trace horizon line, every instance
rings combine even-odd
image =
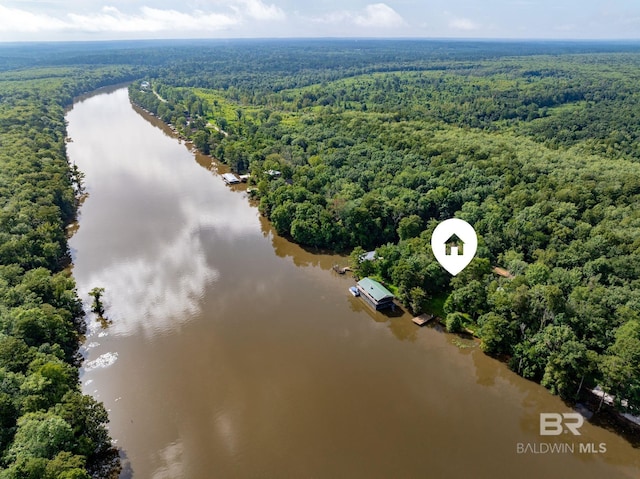
[[[109,39],[84,39],[80,40],[62,39],[36,40],[0,40],[0,44],[6,45],[29,44],[96,43],[141,42],[204,42],[227,41],[284,41],[288,40],[295,41],[309,41],[348,40],[357,41],[361,40],[372,41],[435,41],[478,42],[496,43],[503,42],[542,43],[546,42],[561,43],[640,43],[640,37],[634,39],[628,38],[546,38],[524,37],[432,37],[412,36],[382,37],[360,36],[313,36],[303,37],[294,36],[288,37],[195,37],[179,38],[131,38]]]

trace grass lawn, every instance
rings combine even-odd
[[[447,314],[444,311],[444,304],[448,296],[447,293],[439,296],[435,296],[427,300],[424,304],[424,310],[429,313],[441,318],[444,320]]]

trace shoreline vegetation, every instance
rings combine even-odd
[[[387,284],[414,315],[430,304],[443,298],[444,323],[450,332],[474,331],[486,353],[505,360],[517,374],[539,383],[571,404],[593,401],[590,391],[598,385],[613,397],[613,408],[637,415],[640,410],[640,266],[640,213],[632,206],[640,201],[640,122],[633,110],[640,101],[637,85],[640,51],[574,54],[557,50],[553,56],[520,54],[516,49],[502,55],[467,54],[444,62],[426,41],[410,53],[397,44],[394,59],[357,54],[364,65],[350,69],[355,52],[343,46],[343,63],[326,57],[323,49],[291,53],[272,46],[246,60],[243,66],[226,64],[234,53],[218,52],[224,59],[200,60],[197,71],[188,61],[179,61],[129,87],[131,102],[168,123],[179,137],[192,142],[198,150],[227,164],[236,174],[251,172],[251,185],[261,210],[279,233],[306,247],[351,251],[351,267],[359,277],[371,276]],[[456,216],[473,223],[480,237],[477,257],[463,273],[451,279],[437,264],[429,251],[429,236],[439,221]],[[377,260],[359,261],[367,250],[376,250]],[[502,266],[508,274],[495,274],[494,265]],[[269,62],[279,54],[277,65]]]

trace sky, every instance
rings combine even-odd
[[[640,0],[388,0],[381,2],[366,0],[324,0],[306,1],[282,0],[0,0],[0,41],[50,41],[89,40],[200,38],[307,37],[388,37],[524,39],[640,39]]]

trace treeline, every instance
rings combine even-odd
[[[263,58],[247,53],[247,62],[267,77],[250,76],[229,54],[193,65],[181,60],[162,69],[145,90],[139,83],[131,86],[131,99],[177,127],[199,147],[240,171],[250,170],[261,209],[280,233],[306,246],[352,251],[353,264],[359,275],[373,275],[388,285],[416,313],[441,301],[448,329],[474,331],[487,353],[506,358],[516,372],[571,400],[587,389],[599,385],[632,411],[640,411],[640,183],[639,111],[640,52],[571,55],[517,56],[515,48],[501,55],[476,45],[477,51],[448,59],[438,58],[429,42],[417,43],[409,57],[362,60],[361,52],[355,48],[330,62],[314,47],[292,53],[275,45]],[[455,216],[469,221],[481,237],[476,261],[460,275],[451,279],[434,260],[428,241],[438,221]],[[375,261],[359,261],[363,252],[376,248]],[[507,268],[509,276],[496,275],[492,266]],[[234,70],[238,79],[225,83]],[[380,47],[394,49],[393,42]]]
[[[77,296],[74,281],[66,267],[70,261],[66,238],[66,227],[75,217],[82,174],[68,164],[66,156],[64,108],[70,105],[74,96],[106,85],[133,79],[134,73],[130,67],[85,68],[51,68],[20,70],[0,73],[0,478],[76,479],[85,478],[116,478],[120,469],[118,452],[113,448],[106,428],[108,417],[103,405],[80,391],[78,371],[82,359],[78,352],[80,341],[86,329],[82,304]]]

